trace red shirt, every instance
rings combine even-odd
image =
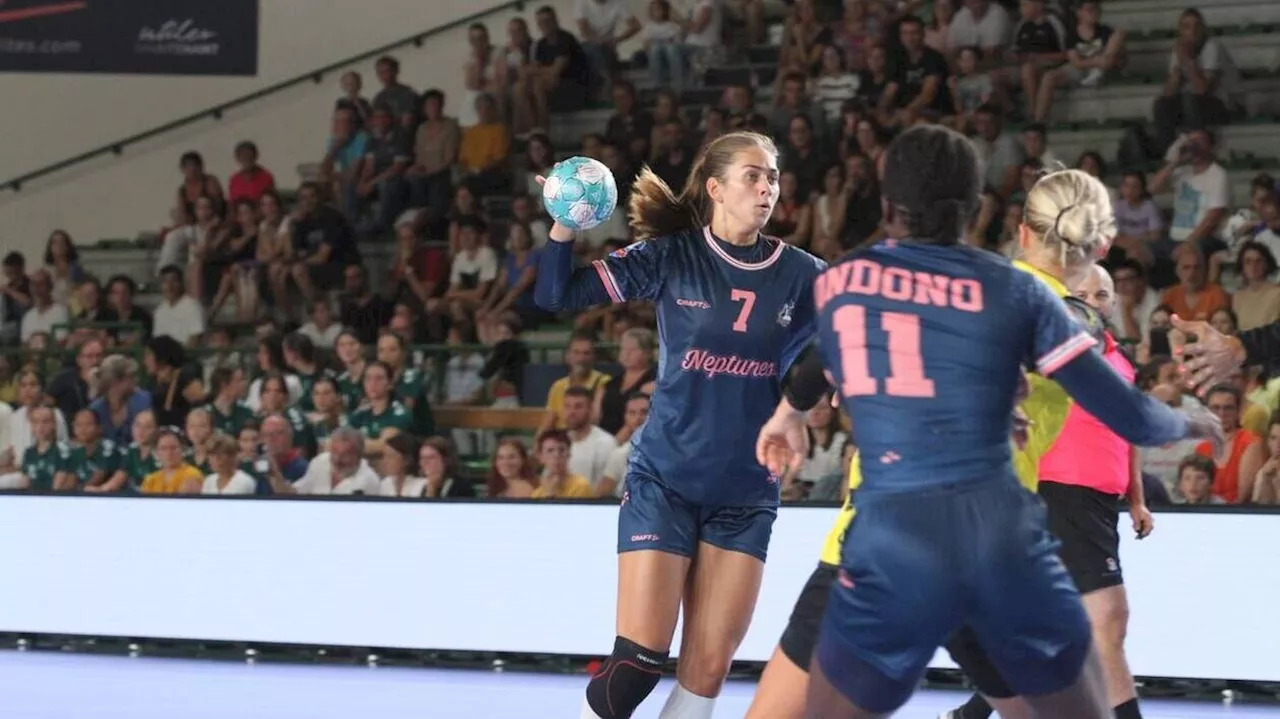
[[[229,202],[233,205],[243,199],[250,200],[256,204],[263,194],[275,188],[274,177],[270,172],[264,168],[255,166],[254,168],[237,172],[229,180]]]
[[[419,281],[434,283],[437,293],[442,292],[449,278],[449,264],[447,254],[443,248],[431,247],[418,247],[414,251],[408,263],[412,267]],[[403,278],[403,267],[401,263],[397,263],[391,271],[390,278],[392,282],[400,282]]]

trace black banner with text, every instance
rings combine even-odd
[[[113,73],[179,75],[253,75],[257,74],[259,34],[259,0],[0,0],[0,72]]]

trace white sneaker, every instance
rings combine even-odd
[[[1103,73],[1101,69],[1097,68],[1092,68],[1080,82],[1081,86],[1086,87],[1096,87],[1103,78]]]

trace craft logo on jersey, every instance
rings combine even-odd
[[[791,324],[792,320],[792,315],[794,308],[794,302],[788,302],[783,304],[777,315],[777,321],[779,325],[785,328]]]
[[[644,241],[637,241],[625,247],[616,250],[610,254],[610,256],[619,259],[625,258],[628,253],[642,245]]]

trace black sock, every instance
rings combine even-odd
[[[1142,715],[1139,706],[1138,699],[1135,697],[1113,708],[1116,719],[1142,719]]]
[[[958,715],[958,719],[989,719],[993,712],[993,709],[980,694],[974,694],[966,703],[957,710]]]

